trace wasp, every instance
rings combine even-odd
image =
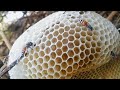
[[[33,42],[28,42],[24,48],[22,50],[22,56],[21,56],[22,58],[25,54],[25,57],[27,53],[29,48],[33,49],[33,46],[37,45],[32,43]]]
[[[80,20],[80,23],[84,26],[88,28],[89,28],[92,32],[93,28],[88,22],[84,20]]]

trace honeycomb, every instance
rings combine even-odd
[[[36,45],[32,50],[31,48],[25,57],[21,60],[21,62],[9,71],[10,77],[12,79],[26,79],[24,78],[31,79],[60,79],[81,78],[90,78],[87,75],[93,78],[101,78],[97,72],[95,71],[99,71],[102,70],[100,67],[106,68],[107,66],[106,64],[111,62],[112,58],[111,53],[112,50],[115,54],[119,54],[119,44],[120,38],[118,30],[115,27],[112,23],[98,14],[94,12],[90,11],[82,12],[84,11],[60,11],[55,13],[54,13],[39,21],[39,22],[32,26],[27,30],[16,40],[11,49],[9,55],[9,60],[8,65],[9,65],[14,61],[20,57],[23,48],[26,44],[28,42],[32,42],[36,44]],[[80,23],[81,18],[82,19],[88,22],[93,28],[93,30],[91,30],[85,26]],[[106,65],[106,67],[103,66]]]
[[[95,69],[89,71],[83,72],[76,72],[78,73],[71,78],[74,79],[120,79],[120,57],[119,59],[113,60],[112,60],[109,62]]]

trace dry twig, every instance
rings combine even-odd
[[[0,30],[0,34],[4,41],[9,50],[11,49],[11,45],[7,38],[2,30]]]
[[[111,21],[113,18],[118,12],[119,11],[112,11],[108,17],[106,18]]]
[[[0,22],[0,34],[5,43],[9,50],[11,49],[11,45],[7,38],[2,30],[2,24]]]
[[[103,16],[106,12],[107,11],[102,11],[100,14]]]

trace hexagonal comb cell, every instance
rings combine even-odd
[[[65,12],[65,13],[62,11],[52,14],[34,25],[30,28],[29,27],[29,32],[25,31],[23,35],[22,34],[15,43],[10,51],[9,58],[10,59],[8,64],[9,64],[14,60],[20,56],[21,51],[16,51],[20,49],[18,48],[24,48],[17,42],[20,42],[22,46],[26,43],[25,39],[32,40],[34,41],[30,41],[38,44],[32,48],[34,49],[28,50],[27,56],[26,54],[22,60],[22,64],[18,65],[12,69],[9,73],[11,78],[20,78],[24,76],[27,78],[36,78],[45,79],[62,78],[60,79],[70,78],[76,74],[80,75],[79,74],[78,72],[85,72],[95,68],[98,68],[98,66],[101,66],[109,61],[110,61],[110,53],[111,51],[118,52],[120,52],[116,49],[119,48],[118,42],[120,41],[119,37],[119,33],[111,23],[99,15],[94,12],[88,11],[85,12],[81,11],[67,11]],[[90,24],[93,29],[94,30],[90,30],[90,26],[85,26],[83,23],[85,23],[85,22]],[[82,17],[83,22],[82,24],[80,21]],[[22,70],[19,69],[23,66]],[[80,77],[79,75],[75,78]],[[21,72],[24,71],[28,73]],[[82,76],[86,76],[86,73],[85,75]],[[45,28],[48,27],[47,29]],[[36,34],[33,33],[35,32]]]

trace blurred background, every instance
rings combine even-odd
[[[32,25],[34,24],[43,18],[57,11],[0,11],[0,69],[2,66],[4,62],[5,64],[5,59],[9,53],[10,50],[13,44],[18,37],[28,28]],[[120,26],[120,13],[119,11],[115,11],[113,14],[113,11],[95,11],[95,12],[100,14],[101,15],[106,18],[110,18],[108,19],[114,24],[116,28],[119,28]],[[9,77],[9,75],[8,74],[3,77],[4,79],[8,79]]]

